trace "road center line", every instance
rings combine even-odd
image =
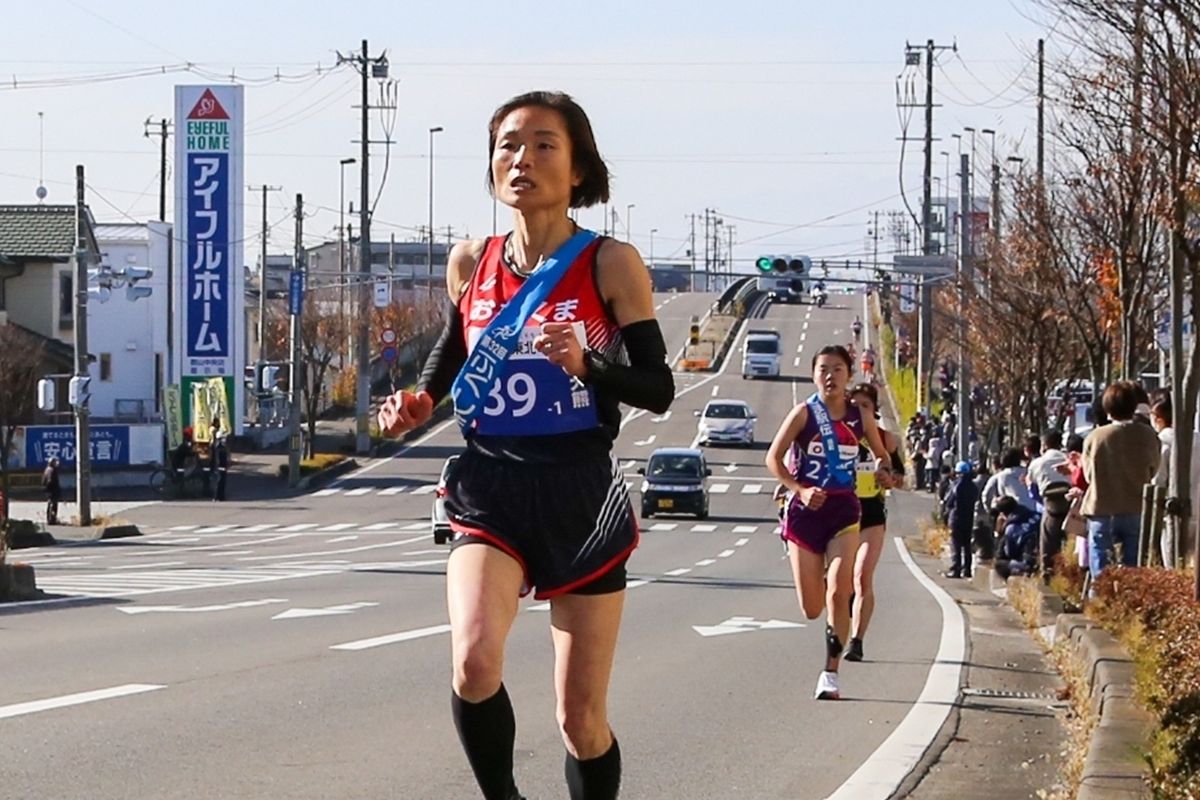
[[[72,694],[53,698],[4,706],[0,706],[0,719],[13,717],[55,709],[142,693],[167,688],[163,685],[143,684],[127,684],[109,688]]]

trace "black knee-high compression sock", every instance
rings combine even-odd
[[[580,760],[568,753],[566,756],[565,773],[571,800],[614,800],[618,797],[621,777],[621,756],[617,741],[614,737],[611,747],[602,755],[592,759]]]
[[[826,625],[827,662],[841,657],[843,648],[843,644],[830,625]]]
[[[513,753],[515,738],[515,719],[510,699],[502,683],[498,692],[491,697],[478,703],[467,702],[452,692],[452,713],[459,737],[485,800],[512,800],[518,797],[513,775]]]

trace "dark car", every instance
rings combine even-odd
[[[711,474],[703,452],[697,449],[681,448],[660,448],[652,453],[645,467],[637,471],[646,477],[642,487],[641,515],[644,519],[657,513],[682,514],[692,514],[701,519],[707,518],[709,513],[709,497],[707,479]]]
[[[459,457],[455,454],[445,460],[435,492],[431,514],[432,533],[436,544],[448,543],[453,537],[453,533],[445,507],[445,498],[447,490],[447,482]]]

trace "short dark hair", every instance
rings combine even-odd
[[[533,106],[555,111],[563,117],[571,145],[572,163],[582,182],[571,189],[570,208],[581,208],[607,202],[610,197],[610,172],[598,150],[590,120],[580,105],[564,92],[538,90],[515,96],[498,107],[493,113],[488,126],[488,152],[489,160],[485,182],[488,192],[495,196],[494,178],[491,168],[491,156],[495,149],[499,126],[508,115],[518,109]]]
[[[1066,450],[1069,453],[1082,453],[1084,441],[1083,437],[1074,433],[1067,437]]]
[[[1106,414],[1114,420],[1124,421],[1132,419],[1136,411],[1138,403],[1138,396],[1137,385],[1130,381],[1118,381],[1109,385],[1105,390],[1102,397],[1102,407]]]
[[[1031,454],[1036,455],[1040,453],[1041,447],[1041,441],[1038,436],[1032,434],[1025,437],[1023,444],[1025,450],[1028,450]]]
[[[823,347],[813,356],[811,366],[814,370],[817,360],[824,355],[831,355],[836,356],[843,360],[851,374],[853,374],[853,363],[848,351],[844,346],[838,345],[828,345]]]
[[[870,400],[877,412],[879,406],[878,389],[872,384],[863,382],[857,384],[852,387],[849,393],[851,397],[861,394],[866,396]]]
[[[1162,420],[1167,427],[1173,426],[1173,410],[1171,402],[1169,398],[1160,400],[1152,406],[1151,411],[1152,415],[1157,417]]]
[[[1056,429],[1050,429],[1043,433],[1041,441],[1044,449],[1049,450],[1049,449],[1060,450],[1062,446],[1062,432]]]
[[[1004,469],[1019,467],[1023,456],[1022,452],[1016,448],[1009,448],[1003,454],[1000,460],[1001,468]]]

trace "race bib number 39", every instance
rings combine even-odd
[[[502,374],[496,380],[486,398],[482,414],[477,419],[477,432],[482,435],[545,435],[566,433],[598,427],[594,390],[574,380],[562,369],[534,350],[533,342],[540,333],[540,326],[527,326],[521,333],[518,349],[505,364]],[[586,333],[582,322],[573,326],[581,347],[586,348]]]

